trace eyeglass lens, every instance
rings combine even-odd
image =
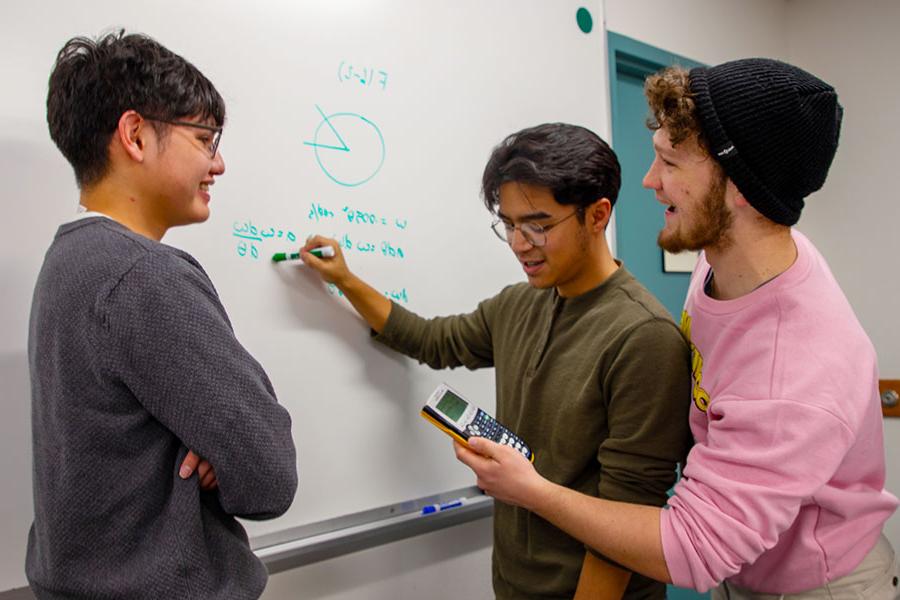
[[[493,225],[493,229],[496,235],[502,240],[511,245],[513,243],[516,229],[520,230],[522,235],[529,244],[539,247],[546,243],[546,234],[544,228],[539,225],[531,223],[524,223],[516,226],[498,219]]]

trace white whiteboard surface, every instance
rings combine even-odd
[[[283,404],[291,411],[298,453],[300,488],[292,509],[278,520],[247,524],[252,536],[473,484],[473,477],[453,456],[450,439],[419,417],[419,408],[438,382],[446,381],[488,410],[494,411],[494,371],[433,371],[371,342],[367,329],[344,302],[300,265],[270,265],[273,252],[294,249],[312,232],[334,235],[351,245],[345,252],[353,270],[422,316],[467,312],[509,283],[525,279],[511,253],[488,229],[491,220],[478,195],[481,173],[491,148],[509,133],[543,122],[562,121],[583,125],[608,138],[607,66],[601,1],[524,0],[256,2],[216,1],[132,3],[102,0],[88,2],[4,3],[0,20],[0,70],[5,78],[0,103],[0,196],[7,229],[0,250],[3,290],[0,300],[0,374],[4,389],[0,437],[0,478],[4,483],[0,510],[0,590],[24,585],[24,549],[31,518],[29,390],[26,354],[27,321],[32,290],[43,255],[59,223],[73,215],[78,198],[70,168],[49,139],[45,119],[46,80],[59,47],[73,35],[93,35],[118,27],[148,34],[192,62],[212,80],[226,100],[228,115],[221,147],[227,170],[213,188],[209,222],[172,231],[163,240],[195,255],[214,281],[240,340],[265,367]],[[594,16],[594,30],[585,35],[576,24],[576,11],[583,6]]]

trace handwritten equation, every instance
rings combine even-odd
[[[379,254],[387,258],[398,259],[406,259],[406,253],[402,247],[390,241],[386,240],[358,239],[352,238],[346,233],[339,237],[335,236],[341,249],[346,252],[373,253]]]
[[[363,211],[346,205],[337,211],[338,220],[346,219],[347,223],[351,224],[370,225],[379,225],[389,227],[395,227],[396,229],[405,230],[408,225],[408,220],[404,218],[395,217],[383,215],[368,211]],[[320,203],[312,202],[308,214],[308,220],[317,222],[325,221],[336,218],[335,210],[324,206]]]
[[[338,209],[313,201],[307,214],[309,233],[318,233],[334,238],[344,253],[366,255],[393,262],[407,260],[408,251],[403,242],[393,236],[403,236],[409,224],[405,218],[363,210],[345,204]],[[280,252],[296,252],[302,244],[296,228],[268,223],[261,225],[250,219],[233,221],[230,234],[236,242],[235,251],[240,259],[269,263],[273,254]],[[399,303],[408,304],[409,293],[406,287],[382,291],[385,296]],[[337,296],[343,295],[335,285],[327,284],[328,293]]]
[[[324,233],[337,240],[340,247],[346,253],[376,254],[388,259],[405,260],[409,253],[402,243],[392,236],[403,234],[409,224],[406,218],[385,215],[344,205],[339,209],[333,209],[320,203],[312,202],[307,215],[311,231]],[[235,250],[239,257],[255,260],[270,258],[271,253],[285,251],[285,246],[296,248],[298,236],[293,229],[282,226],[259,225],[248,219],[243,221],[235,221],[232,225],[231,236],[238,239]],[[326,233],[321,231],[323,225],[333,227],[352,227],[351,231],[343,230]],[[273,241],[282,243],[269,244]]]
[[[267,241],[276,240],[283,240],[290,243],[294,243],[298,240],[296,234],[292,231],[284,228],[266,227],[258,227],[250,219],[242,222],[234,221],[232,229],[232,236],[238,239],[236,247],[237,256],[246,257],[254,260],[259,259],[262,245]]]
[[[376,87],[380,87],[382,91],[386,90],[388,75],[386,71],[379,69],[377,70],[369,66],[365,67],[356,66],[347,61],[341,61],[338,67],[337,73],[338,79],[341,83],[348,82],[357,83],[364,87],[371,87],[373,82],[376,81]]]
[[[399,290],[395,289],[384,291],[382,292],[384,296],[399,303],[408,304],[409,300],[409,296],[406,288],[404,287]],[[326,288],[327,292],[331,295],[339,297],[344,297],[343,293],[335,284],[327,283]]]

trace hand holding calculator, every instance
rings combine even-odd
[[[466,446],[470,436],[482,437],[498,443],[507,445],[517,450],[530,461],[534,462],[534,455],[524,441],[484,411],[468,402],[446,384],[441,384],[431,395],[421,411],[422,416]]]

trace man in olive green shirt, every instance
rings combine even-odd
[[[675,465],[685,457],[690,441],[687,422],[690,381],[689,349],[661,304],[611,256],[604,234],[620,184],[618,159],[605,142],[583,127],[550,123],[514,133],[495,148],[483,175],[482,190],[487,208],[498,217],[493,228],[519,259],[528,281],[507,287],[469,313],[426,320],[390,301],[349,271],[336,241],[316,236],[301,251],[303,260],[340,289],[385,344],[432,367],[496,368],[497,418],[525,440],[535,453],[535,468],[548,479],[575,490],[598,497],[661,506],[675,478]],[[619,568],[533,513],[497,502],[495,506],[493,580],[496,598],[620,598],[664,598],[665,585]],[[337,256],[320,260],[307,251],[323,244],[334,248]]]

